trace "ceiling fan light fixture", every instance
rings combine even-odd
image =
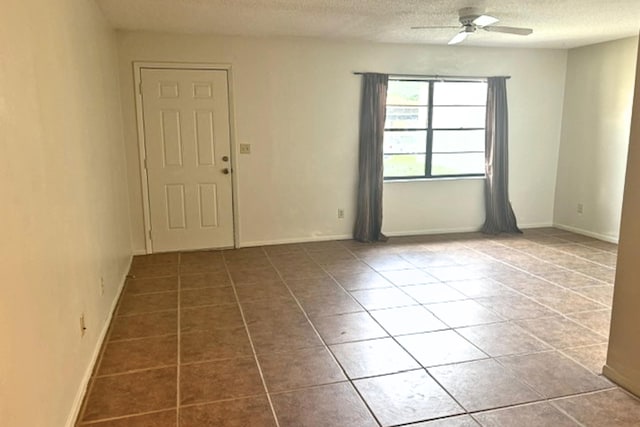
[[[496,23],[500,21],[496,18],[488,15],[481,15],[477,17],[472,21],[473,24],[478,26],[479,27],[483,27],[495,24]]]

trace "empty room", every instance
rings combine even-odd
[[[290,427],[640,426],[640,264],[640,84],[639,55],[640,3],[635,0],[604,2],[370,0],[347,2],[319,0],[4,0],[0,22],[1,222],[7,226],[0,242],[0,425],[8,427]]]

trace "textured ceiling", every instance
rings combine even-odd
[[[96,0],[113,26],[118,29],[207,34],[255,36],[295,36],[407,43],[444,44],[455,34],[456,29],[438,30],[410,30],[412,26],[458,25],[458,9],[465,7],[476,7],[500,19],[499,25],[529,27],[535,29],[531,36],[519,36],[479,31],[468,38],[464,45],[490,46],[569,48],[637,35],[640,28],[640,0],[403,0],[135,0]]]

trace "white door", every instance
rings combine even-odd
[[[223,70],[194,70],[141,68],[143,114],[152,248],[152,252],[230,247],[234,245],[230,143],[229,104],[228,97],[227,72]]]

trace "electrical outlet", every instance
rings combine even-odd
[[[582,203],[578,203],[577,206],[577,213],[579,214],[583,214],[584,207]]]
[[[85,314],[83,313],[81,313],[80,318],[80,330],[81,336],[82,338],[85,334],[87,327],[86,328],[85,318]]]
[[[340,219],[344,219],[344,209],[340,208],[337,211],[337,218]]]
[[[251,146],[250,144],[242,143],[239,146],[239,150],[240,154],[250,154],[251,152]]]
[[[104,279],[102,276],[100,279],[100,296],[104,296],[105,290],[105,286]]]

